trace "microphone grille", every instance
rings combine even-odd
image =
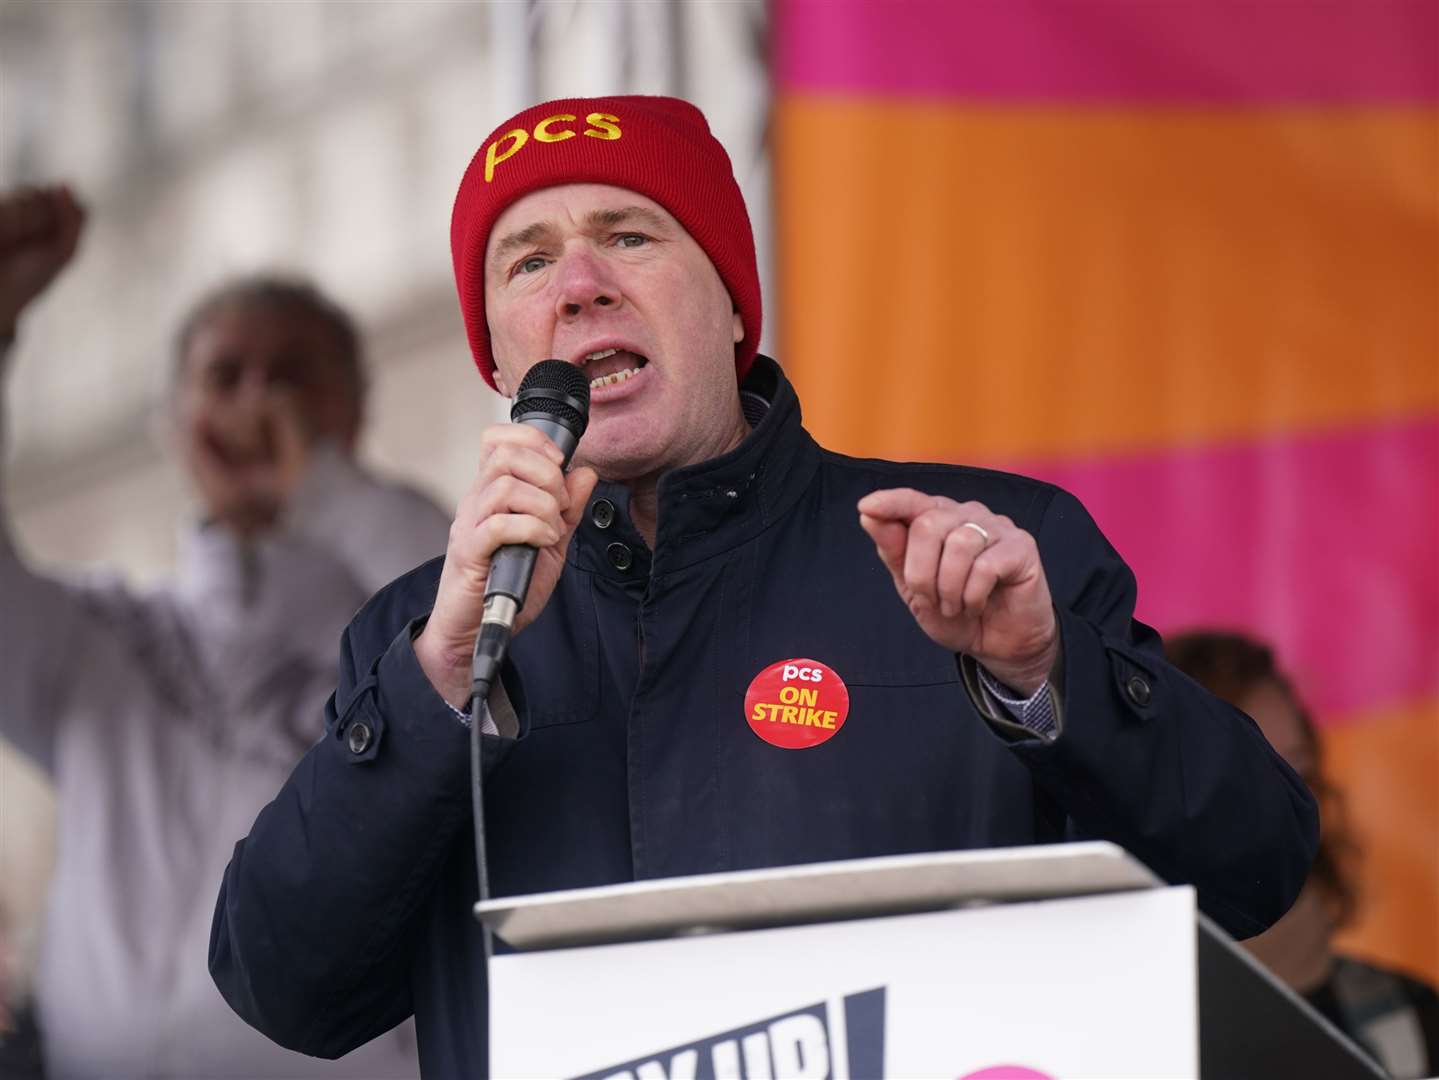
[[[549,414],[557,421],[582,431],[587,423],[591,385],[580,369],[574,365],[558,359],[549,359],[537,363],[525,375],[516,394],[511,412],[512,421],[537,412]]]

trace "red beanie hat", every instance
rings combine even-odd
[[[493,388],[495,367],[486,316],[484,266],[488,237],[494,222],[509,205],[535,190],[572,183],[599,183],[621,187],[648,196],[671,213],[711,259],[743,320],[745,335],[735,349],[737,374],[742,381],[758,349],[762,309],[753,237],[747,211],[726,152],[710,132],[703,114],[689,102],[667,97],[619,96],[551,101],[529,108],[498,127],[476,152],[461,182],[451,220],[451,248],[460,305],[475,362]]]

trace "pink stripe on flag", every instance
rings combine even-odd
[[[1287,104],[1292,103],[1430,103],[1439,99],[1439,5],[1435,0],[1059,0],[775,0],[777,71],[780,90],[906,95],[994,101]]]
[[[1244,445],[1178,450],[1104,461],[1021,464],[1017,470],[1053,481],[1078,495],[1139,578],[1139,617],[1165,633],[1200,626],[1246,629],[1276,644],[1282,661],[1322,718],[1439,695],[1439,417],[1355,431],[1279,438]]]

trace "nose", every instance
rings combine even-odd
[[[565,251],[560,257],[556,279],[556,310],[561,319],[575,319],[597,308],[602,309],[618,307],[622,301],[622,295],[611,275],[607,273],[604,261],[586,246]]]
[[[243,367],[229,396],[232,404],[237,408],[248,411],[257,411],[264,407],[273,389],[273,384],[268,365],[251,358]]]

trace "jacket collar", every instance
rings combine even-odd
[[[819,448],[802,424],[800,404],[793,388],[776,362],[758,355],[742,387],[747,417],[754,418],[763,408],[763,415],[740,445],[725,455],[667,473],[660,479],[657,548],[651,553],[629,517],[629,491],[621,484],[600,482],[569,548],[568,561],[579,568],[622,582],[644,584],[652,574],[673,571],[715,556],[747,542],[788,511],[809,482],[818,463]]]

